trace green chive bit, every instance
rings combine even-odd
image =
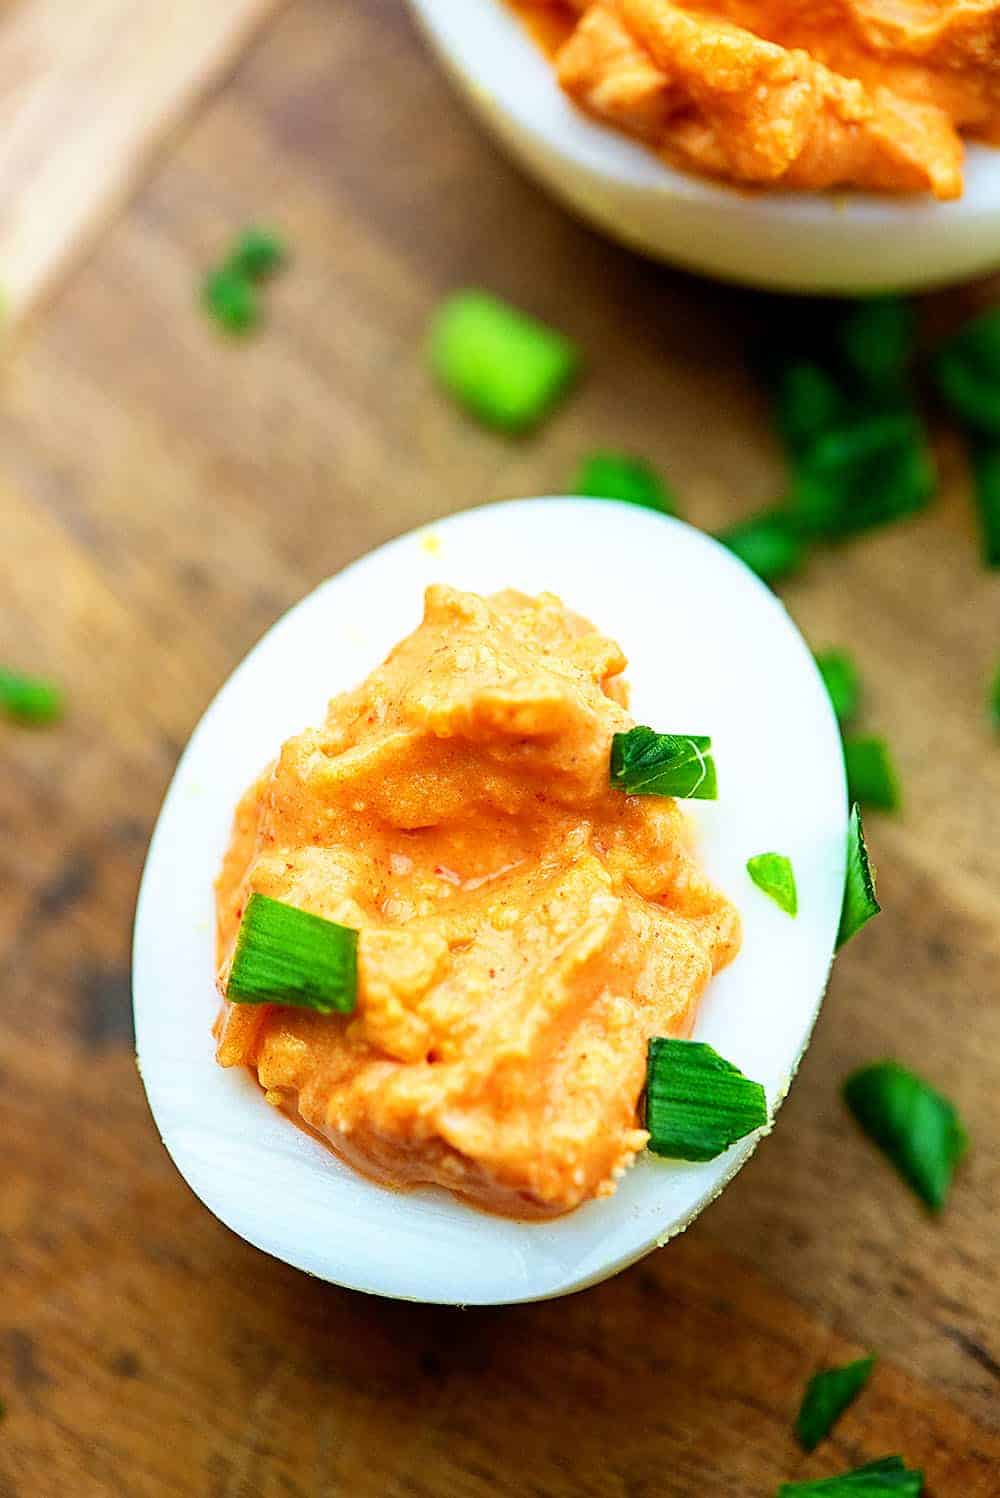
[[[913,413],[892,411],[872,417],[867,415],[823,434],[795,463],[789,503],[791,521],[809,538],[836,541],[903,518],[925,507],[936,489],[937,475],[923,429]]]
[[[357,994],[357,932],[255,892],[249,899],[242,921],[226,991],[228,1001],[240,1004],[272,1003],[309,1009],[324,1015],[354,1012]]]
[[[806,551],[797,529],[783,511],[774,509],[765,511],[716,534],[716,539],[731,551],[765,582],[774,582],[799,570],[805,561]]]
[[[62,716],[64,709],[63,693],[54,683],[40,679],[29,677],[0,668],[0,710],[13,720],[25,725],[40,726],[54,722]]]
[[[456,293],[441,304],[432,321],[429,346],[430,363],[437,379],[449,394],[484,424],[511,433],[521,433],[537,425],[561,397],[577,373],[581,360],[576,346],[566,337],[483,291],[469,290]]]
[[[923,1472],[917,1469],[908,1469],[899,1455],[893,1455],[836,1476],[808,1481],[782,1484],[778,1489],[777,1498],[918,1498],[923,1490]]]
[[[242,336],[253,330],[260,321],[260,306],[257,292],[248,277],[227,267],[209,271],[205,278],[202,290],[203,304],[222,329],[233,335]]]
[[[749,858],[746,868],[752,881],[784,911],[794,918],[798,911],[797,889],[793,865],[786,856],[776,853],[766,853]]]
[[[920,1077],[892,1060],[859,1069],[848,1078],[843,1087],[844,1099],[859,1125],[882,1151],[922,1201],[935,1213],[944,1207],[955,1169],[968,1150],[968,1138],[954,1106]]]
[[[647,727],[637,726],[628,732],[613,736],[610,769],[610,785],[633,795],[657,795],[688,799],[714,800],[718,798],[717,776],[710,737],[695,735],[661,734]]]
[[[898,777],[886,742],[883,738],[872,736],[845,737],[843,745],[850,801],[888,812],[899,811],[901,804],[901,793]]]
[[[845,399],[834,377],[820,365],[806,361],[795,361],[783,365],[778,374],[774,395],[775,417],[779,433],[793,452],[806,448],[820,436],[842,421],[847,413]]]
[[[599,451],[586,457],[579,468],[572,492],[582,496],[618,500],[673,515],[677,513],[674,496],[653,467],[642,459],[607,451]]]
[[[995,668],[989,694],[989,714],[991,723],[994,730],[1000,733],[1000,663]]]
[[[881,907],[878,901],[875,870],[870,861],[859,807],[856,803],[852,808],[849,824],[845,890],[837,941],[837,950],[841,949],[870,920],[880,913]]]
[[[975,486],[975,496],[980,522],[983,560],[986,566],[992,568],[1000,568],[1000,443],[978,443],[973,452],[973,470]]]
[[[1000,437],[1000,306],[990,309],[969,322],[940,348],[933,365],[933,373],[940,394],[961,422],[972,431],[988,436]]]
[[[912,304],[896,295],[861,299],[850,306],[838,329],[838,343],[846,364],[853,375],[870,388],[884,392],[904,387],[906,373],[912,359],[915,341],[915,318]]]
[[[287,250],[279,238],[270,230],[256,226],[249,226],[239,237],[226,262],[226,268],[234,274],[255,281],[266,279],[278,271],[288,260]]]
[[[840,724],[846,724],[856,715],[860,702],[861,688],[860,675],[853,657],[844,651],[830,650],[816,654],[815,659]]]
[[[741,1138],[768,1124],[768,1112],[764,1087],[750,1079],[707,1044],[669,1038],[654,1038],[649,1043],[646,1104],[646,1127],[650,1134],[649,1150],[674,1160],[707,1161],[717,1157]]]
[[[804,1449],[811,1452],[829,1433],[839,1418],[860,1393],[869,1380],[875,1364],[875,1358],[870,1356],[841,1366],[824,1370],[814,1375],[807,1385],[796,1422],[795,1429],[797,1438]]]

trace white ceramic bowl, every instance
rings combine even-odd
[[[329,696],[357,684],[420,619],[424,587],[439,580],[486,593],[511,584],[532,593],[551,588],[625,645],[637,719],[662,728],[712,734],[722,799],[689,806],[701,829],[703,863],[744,914],[745,947],[734,965],[712,982],[695,1033],[764,1084],[772,1111],[782,1101],[807,1043],[827,981],[839,919],[846,849],[846,794],[838,727],[814,662],[779,600],[719,543],[681,522],[632,506],[603,501],[551,498],[487,506],[394,541],[325,583],[276,625],[242,663],[208,710],[181,760],[152,841],[136,915],[134,998],[139,1065],[162,1140],[193,1190],[223,1222],[259,1248],[329,1281],[382,1295],[467,1305],[515,1302],[558,1295],[599,1281],[682,1230],[747,1160],[757,1140],[745,1140],[711,1163],[685,1165],[644,1157],[628,1172],[616,1195],[551,1222],[529,1223],[491,1217],[434,1188],[398,1193],[367,1181],[269,1107],[249,1074],[216,1066],[210,1029],[216,1008],[212,887],[239,796],[288,735],[322,719]],[[796,865],[801,914],[793,921],[751,884],[744,868],[749,855],[784,851]]]
[[[642,252],[715,277],[786,291],[832,293],[917,290],[1000,269],[1000,149],[974,145],[968,148],[965,195],[956,202],[855,193],[748,193],[675,171],[646,149],[613,130],[588,120],[561,94],[551,66],[502,0],[409,0],[433,45],[478,116],[518,162],[570,207],[605,231]]]

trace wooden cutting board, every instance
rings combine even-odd
[[[196,101],[221,78],[256,29],[285,0],[17,0],[5,6],[0,21],[0,294],[7,329],[15,327],[92,243],[145,170],[154,154]]]
[[[1000,750],[984,715],[984,683],[1000,652],[1000,576],[980,567],[963,463],[953,434],[938,431],[943,492],[924,515],[815,558],[781,595],[811,643],[852,649],[865,676],[864,730],[889,735],[904,780],[904,814],[868,819],[886,912],[840,956],[815,1037],[774,1133],[724,1194],[680,1239],[610,1282],[560,1302],[468,1313],[371,1300],[310,1279],[248,1247],[198,1203],[161,1148],[137,1076],[130,1033],[129,932],[145,846],[177,756],[213,693],[265,628],[305,592],[374,545],[474,502],[561,491],[584,453],[598,445],[640,452],[668,475],[687,518],[710,529],[777,498],[785,475],[744,351],[768,329],[772,302],[644,263],[577,224],[498,156],[453,97],[397,0],[292,0],[220,92],[198,110],[77,271],[31,321],[0,375],[0,660],[58,676],[70,695],[66,722],[41,734],[0,726],[0,1393],[0,1498],[773,1498],[780,1481],[830,1473],[897,1451],[928,1471],[927,1498],[997,1498],[1000,1484],[1000,1304],[996,1214],[1000,1194]],[[508,442],[467,422],[433,388],[421,350],[431,310],[450,288],[484,284],[577,337],[587,353],[587,377],[535,439]],[[890,1053],[919,1068],[960,1104],[974,1143],[945,1213],[932,1221],[846,1117],[838,1088],[851,1067]],[[267,289],[267,323],[239,345],[220,336],[195,303],[201,269],[243,223],[274,222],[294,261]],[[809,1374],[872,1349],[881,1358],[870,1388],[812,1457],[796,1448],[791,1422]],[[922,310],[947,322],[964,303],[950,294]]]

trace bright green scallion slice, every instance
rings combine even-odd
[[[618,500],[673,515],[676,511],[674,496],[653,467],[642,459],[619,453],[600,451],[586,457],[579,468],[572,492],[582,496]]]
[[[715,800],[718,795],[717,776],[709,737],[694,735],[661,734],[647,727],[638,726],[627,732],[613,737],[610,770],[611,786],[633,795],[655,795],[689,799]]]
[[[934,1212],[942,1210],[954,1171],[968,1149],[968,1139],[954,1106],[920,1077],[892,1060],[867,1066],[848,1077],[843,1089],[845,1101],[861,1127],[880,1148],[919,1197]]]
[[[814,1375],[807,1384],[795,1426],[797,1439],[806,1451],[812,1451],[829,1433],[839,1418],[867,1384],[875,1364],[875,1358],[870,1356],[842,1366],[826,1369]]]
[[[63,692],[52,682],[23,675],[0,668],[0,712],[17,722],[31,726],[42,726],[53,722],[62,716],[64,709]]]
[[[850,801],[888,812],[898,811],[902,802],[898,777],[885,739],[874,736],[853,736],[845,738],[843,743]]]
[[[901,1457],[895,1454],[839,1475],[822,1479],[784,1484],[778,1489],[777,1498],[918,1498],[923,1490],[923,1472],[907,1468]]]
[[[255,892],[249,899],[242,920],[225,995],[230,1002],[240,1004],[274,1004],[303,1008],[325,1015],[354,1012],[357,998],[357,932]]]
[[[793,865],[785,855],[774,853],[766,853],[749,858],[747,865],[747,871],[754,883],[790,916],[795,917],[798,911],[797,889]]]
[[[768,1110],[763,1086],[751,1080],[707,1044],[669,1038],[655,1038],[649,1043],[646,1104],[646,1127],[650,1135],[649,1150],[659,1155],[674,1159],[706,1161],[717,1157],[739,1140],[768,1123]]]
[[[838,951],[869,922],[881,909],[877,896],[875,871],[869,859],[859,807],[855,803],[850,814],[845,890],[837,942]]]

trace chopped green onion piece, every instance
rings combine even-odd
[[[973,469],[975,484],[975,497],[980,520],[983,559],[987,567],[1000,568],[1000,442],[993,444],[979,443],[973,452]]]
[[[900,810],[901,796],[899,783],[886,741],[878,736],[846,737],[843,743],[849,795],[852,802],[889,812]]]
[[[716,538],[739,558],[764,581],[773,582],[798,570],[805,561],[805,548],[797,530],[786,514],[779,510],[768,510],[717,533]]]
[[[243,231],[226,262],[226,268],[233,273],[256,282],[272,275],[283,266],[287,259],[287,251],[277,236],[267,229],[252,226]]]
[[[883,296],[859,300],[850,307],[838,330],[838,342],[849,369],[868,386],[883,390],[901,386],[912,357],[915,339],[915,319],[912,304],[897,296]]]
[[[782,1484],[776,1498],[918,1498],[923,1490],[923,1472],[907,1468],[900,1456],[891,1456],[836,1476],[808,1481]]]
[[[609,452],[595,452],[587,457],[581,465],[572,492],[582,496],[619,500],[670,514],[676,514],[674,497],[655,470],[643,460],[626,455]]]
[[[271,1003],[304,1008],[323,1014],[352,1013],[356,1006],[358,932],[254,892],[250,897],[242,920],[226,992],[228,1001],[239,1004]]]
[[[1000,663],[995,669],[989,695],[989,711],[991,724],[995,731],[1000,732]]]
[[[859,672],[853,658],[845,652],[836,650],[816,653],[815,659],[839,721],[844,725],[853,718],[858,710],[861,688]]]
[[[711,752],[711,739],[705,736],[661,734],[647,727],[637,726],[628,732],[613,736],[610,770],[611,785],[629,794],[671,796],[681,799],[718,799],[716,768]]]
[[[40,726],[57,720],[63,714],[64,704],[62,691],[52,682],[28,677],[0,668],[0,711],[20,723]]]
[[[766,853],[749,858],[746,869],[754,883],[789,915],[793,917],[797,915],[798,909],[797,887],[792,863],[786,856],[776,853]]]
[[[843,420],[846,414],[846,402],[834,377],[818,364],[806,361],[796,361],[783,365],[778,375],[775,391],[775,412],[778,429],[788,446],[794,451],[801,450]]]
[[[243,335],[253,330],[260,320],[260,307],[257,293],[252,283],[246,276],[227,267],[223,267],[209,272],[203,284],[202,299],[207,310],[224,330],[235,335]]]
[[[842,1366],[824,1370],[814,1375],[807,1384],[795,1426],[797,1439],[806,1451],[812,1451],[828,1434],[836,1422],[867,1384],[875,1364],[875,1358],[870,1356]]]
[[[945,1202],[955,1168],[968,1150],[968,1138],[953,1105],[913,1072],[890,1060],[861,1069],[848,1078],[843,1089],[845,1101],[863,1130],[881,1148],[904,1179],[931,1210],[940,1211]]]
[[[654,1038],[649,1043],[647,1081],[646,1127],[650,1134],[648,1149],[655,1153],[675,1160],[706,1161],[718,1157],[735,1142],[768,1123],[768,1110],[763,1087],[745,1076],[707,1044],[669,1038]]]
[[[906,411],[867,416],[826,432],[796,461],[789,504],[791,521],[809,538],[838,540],[899,519],[925,507],[936,487],[936,472],[923,429],[912,413]]]
[[[581,360],[572,341],[487,293],[471,290],[454,294],[438,309],[432,324],[429,349],[433,372],[452,397],[487,425],[511,432],[521,432],[537,424],[557,401],[576,374]]]
[[[990,309],[971,321],[941,347],[934,363],[934,376],[941,395],[963,424],[974,431],[990,436],[1000,436],[1000,306]]]
[[[849,824],[847,863],[844,898],[837,942],[838,950],[860,931],[864,925],[882,911],[877,896],[875,871],[869,858],[859,806],[855,804],[852,808]]]

